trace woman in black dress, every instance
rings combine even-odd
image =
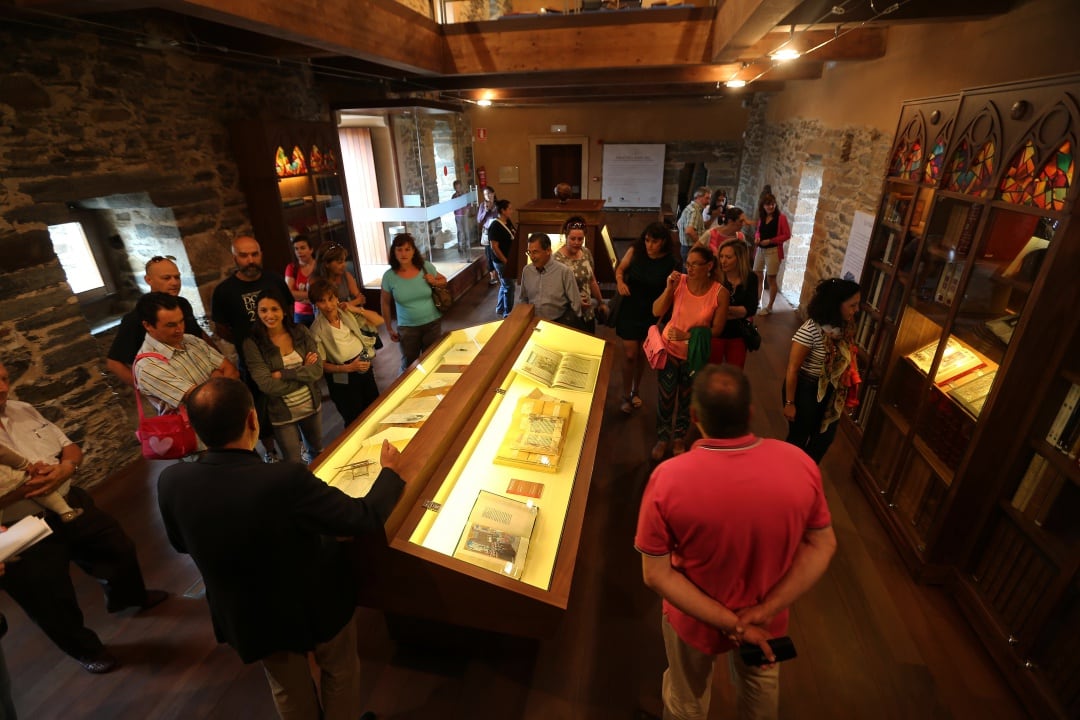
[[[622,296],[621,305],[616,322],[616,335],[623,340],[621,412],[628,414],[642,405],[639,390],[646,362],[642,348],[649,327],[658,320],[652,313],[653,302],[663,293],[668,276],[679,267],[679,259],[672,251],[673,246],[671,232],[659,222],[647,226],[639,238],[623,257],[616,270],[617,291]]]

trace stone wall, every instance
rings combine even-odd
[[[878,203],[891,137],[874,128],[827,128],[815,120],[798,118],[779,123],[751,122],[747,132],[738,201],[756,204],[762,185],[770,183],[781,209],[794,224],[792,238],[788,246],[789,257],[779,279],[782,294],[794,306],[807,302],[819,280],[838,275],[841,268],[855,211],[874,213]],[[817,193],[815,213],[809,198]]]
[[[730,193],[739,183],[741,144],[734,141],[680,141],[665,143],[665,159],[662,202],[669,204],[673,211],[677,211],[679,205],[678,198],[680,174],[687,165],[704,165],[706,172],[704,180],[700,183],[713,189],[726,188]],[[694,187],[689,187],[688,191],[691,197]]]
[[[121,402],[102,378],[106,346],[95,339],[53,251],[47,226],[70,220],[69,206],[79,205],[111,211],[132,271],[126,282],[142,275],[142,263],[155,253],[180,256],[186,292],[208,300],[212,287],[231,270],[229,240],[250,228],[226,129],[232,120],[258,116],[324,120],[328,117],[306,73],[280,68],[263,70],[229,66],[156,43],[160,50],[137,46],[134,36],[88,32],[74,22],[49,29],[11,24],[0,27],[0,198],[0,354],[16,381],[16,397],[32,402],[60,423],[89,455],[81,481],[90,485],[135,458],[139,452]],[[133,24],[132,31],[185,40],[182,26]]]

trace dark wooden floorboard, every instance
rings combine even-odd
[[[647,456],[654,442],[655,380],[648,374],[643,392],[645,406],[629,417],[619,412],[619,375],[615,373],[609,394],[569,609],[557,631],[539,643],[489,641],[442,650],[395,643],[383,614],[360,608],[364,703],[383,717],[404,720],[497,718],[535,720],[632,720],[640,708],[659,714],[660,676],[666,664],[659,628],[660,601],[641,583],[639,558],[632,546],[638,504],[651,469]],[[781,718],[949,719],[1026,717],[953,603],[938,588],[914,585],[850,473],[853,449],[841,436],[823,466],[840,550],[826,577],[794,609],[791,630],[801,655],[782,670]],[[149,586],[166,588],[176,596],[144,615],[107,615],[96,583],[72,570],[87,620],[122,661],[124,667],[106,676],[91,676],[52,646],[5,594],[0,601],[12,627],[3,642],[21,718],[142,718],[231,720],[275,717],[261,668],[243,665],[229,648],[215,644],[204,599],[181,596],[199,577],[190,559],[173,552],[164,535],[156,507],[155,482],[161,463],[139,463],[93,490],[99,504],[115,514],[136,541]],[[791,336],[799,321],[781,300],[774,315],[758,319],[764,348],[750,356],[747,370],[755,392],[754,431],[781,438],[786,431],[778,399]],[[445,322],[448,329],[494,320],[495,291],[482,284],[458,301]],[[717,670],[711,718],[731,717],[733,698],[725,662]],[[376,373],[383,388],[397,375],[398,348],[390,342],[377,358]],[[341,431],[341,420],[328,402],[324,411],[324,430],[329,438]]]

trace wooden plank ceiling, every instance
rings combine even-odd
[[[788,80],[818,78],[828,62],[854,62],[882,57],[886,50],[887,20],[913,22],[983,16],[1008,11],[1014,0],[875,0],[755,0],[720,0],[717,7],[682,6],[585,13],[502,17],[493,21],[440,25],[392,0],[147,0],[0,0],[0,11],[54,15],[94,15],[95,22],[133,14],[181,15],[200,52],[243,53],[267,58],[302,59],[324,77],[335,104],[343,105],[377,96],[465,102],[489,99],[502,104],[553,104],[571,102],[696,98],[777,90]],[[774,62],[768,55],[782,46],[804,54],[789,62]],[[724,83],[737,78],[751,83],[740,90],[727,89]],[[890,1],[899,7],[885,15],[879,9]]]

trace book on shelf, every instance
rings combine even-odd
[[[455,550],[453,556],[474,565],[519,580],[523,572],[539,508],[530,501],[523,502],[482,490],[478,495]]]
[[[984,324],[994,335],[1007,345],[1010,341],[1020,318],[1020,314],[1009,314],[998,318],[984,322]]]
[[[996,369],[979,368],[959,377],[947,392],[955,400],[966,410],[978,419],[996,377]]]
[[[961,256],[966,256],[969,252],[974,239],[975,233],[983,209],[983,205],[971,205],[966,214],[959,235],[956,248],[957,254]]]
[[[955,297],[964,269],[964,262],[959,261],[945,263],[938,281],[934,295],[935,302],[945,305],[951,304]]]
[[[1068,420],[1063,427],[1055,446],[1060,450],[1068,454],[1072,452],[1074,446],[1080,436],[1080,402],[1072,412]],[[1074,453],[1069,456],[1075,457]]]
[[[1038,482],[1048,465],[1048,459],[1037,452],[1032,459],[1011,500],[1012,507],[1022,513],[1026,507]]]
[[[598,357],[555,351],[535,343],[526,349],[524,358],[520,361],[516,369],[523,374],[550,387],[557,387],[579,391],[591,391],[596,382],[600,361]]]
[[[895,246],[896,235],[895,231],[890,230],[888,236],[884,252],[881,259],[885,263],[891,265],[893,264],[892,257],[893,250]]]
[[[885,274],[881,272],[877,272],[872,285],[871,296],[869,303],[875,310],[879,309],[879,304],[883,288],[885,284]]]
[[[1045,472],[1033,492],[1024,511],[1024,515],[1037,525],[1041,526],[1060,493],[1067,478],[1058,471]]]
[[[972,351],[959,343],[954,337],[949,336],[934,379],[936,385],[944,385],[966,373],[985,366],[984,362]],[[939,343],[935,341],[911,353],[907,356],[923,374],[928,375]]]
[[[946,250],[955,250],[958,246],[960,234],[963,227],[967,212],[967,207],[960,205],[955,205],[951,207],[944,231],[941,240],[941,247]]]
[[[564,451],[573,408],[571,403],[552,397],[542,395],[537,389],[530,395],[520,399],[514,411],[509,428],[493,459],[495,463],[547,472],[557,472]]]
[[[1047,443],[1056,447],[1064,429],[1080,404],[1080,385],[1072,384],[1066,395],[1064,400],[1046,436]]]

